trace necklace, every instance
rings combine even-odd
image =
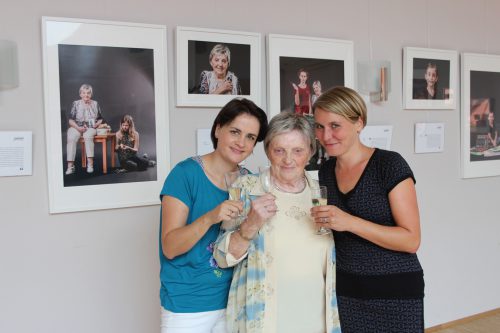
[[[273,181],[273,186],[279,191],[281,192],[294,194],[301,193],[304,189],[306,184],[306,180],[305,175],[304,175],[301,180],[300,190],[296,191],[293,191],[285,190],[279,187],[276,181],[274,183]]]

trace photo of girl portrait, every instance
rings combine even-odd
[[[308,58],[286,57],[281,56],[279,61],[280,65],[280,98],[281,112],[291,112],[303,115],[314,127],[314,118],[312,112],[312,107],[315,100],[320,96],[323,91],[335,86],[343,86],[345,81],[344,76],[344,61],[340,60],[332,60]],[[319,143],[317,149],[306,166],[306,170],[319,170],[320,165],[329,157]]]

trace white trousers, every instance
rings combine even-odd
[[[161,311],[161,333],[226,333],[225,314],[225,309],[221,310],[192,313],[174,313],[165,309],[162,306]]]
[[[82,135],[79,131],[72,127],[69,127],[67,133],[67,161],[75,161],[76,151],[77,145],[79,140]],[[88,128],[83,134],[85,144],[86,156],[94,158],[94,138],[97,133],[96,129],[92,128]]]

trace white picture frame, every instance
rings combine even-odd
[[[452,109],[456,109],[457,105],[458,83],[458,52],[453,50],[446,50],[425,48],[409,47],[403,48],[403,107],[406,109],[434,109],[439,110]],[[437,88],[433,96],[427,92],[426,71],[428,66],[432,68],[428,70],[437,74]],[[431,78],[433,74],[429,74],[429,81],[433,80]]]
[[[261,87],[262,83],[261,74],[262,53],[261,48],[261,34],[259,33],[178,26],[176,30],[176,83],[177,107],[221,107],[235,97],[243,97],[251,100],[261,107]],[[221,94],[207,94],[199,92],[201,72],[212,72],[209,60],[211,51],[216,44],[224,45],[229,48],[231,56],[228,69],[235,75],[238,80],[240,89],[235,93]]]
[[[500,55],[492,55],[468,53],[463,53],[461,57],[461,94],[462,98],[461,117],[461,144],[462,174],[463,178],[470,178],[496,176],[500,175],[500,147],[498,140],[495,146],[488,136],[490,132],[490,112],[493,116],[493,128],[500,127],[500,112],[495,112],[495,107],[498,111],[498,101],[500,101],[500,92],[497,88],[500,84]],[[496,107],[492,106],[491,101],[496,103]]]
[[[52,17],[42,17],[42,33],[45,118],[49,204],[49,213],[58,213],[160,204],[158,196],[167,173],[170,169],[168,132],[167,71],[166,63],[167,45],[167,31],[165,26],[145,24]],[[115,155],[113,139],[109,145],[107,138],[101,144],[95,143],[94,172],[86,174],[84,148],[78,144],[75,159],[76,173],[69,175],[65,174],[67,163],[65,159],[69,110],[71,106],[63,97],[79,100],[79,86],[84,83],[93,85],[92,97],[99,101],[103,117],[111,127],[108,137],[115,138],[113,133],[120,129],[121,117],[125,114],[134,114],[135,126],[140,135],[139,153],[149,153],[156,163],[146,170],[120,174],[115,173],[112,166],[108,168],[105,161],[109,161],[108,148],[112,161]]]
[[[269,119],[283,111],[296,112],[294,104],[292,83],[297,83],[299,71],[306,71],[308,76],[307,84],[311,90],[311,107],[314,91],[311,86],[317,81],[322,82],[321,86],[324,91],[334,86],[340,85],[354,88],[354,70],[353,41],[291,35],[269,34],[267,39],[268,89],[268,113]],[[317,179],[317,170],[327,154],[318,143],[318,148],[306,167],[312,178]],[[312,112],[304,115],[313,123]]]

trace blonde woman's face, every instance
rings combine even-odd
[[[340,115],[324,110],[319,107],[315,109],[315,134],[318,139],[327,152],[329,156],[339,156],[349,151],[359,140],[359,133],[363,127],[363,121],[360,119],[353,123],[344,117]]]

